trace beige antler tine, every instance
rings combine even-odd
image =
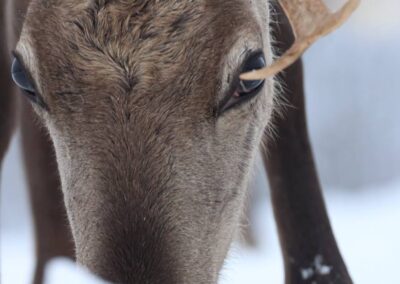
[[[269,67],[242,74],[240,77],[243,80],[258,80],[267,78],[276,74],[283,70],[292,64],[315,42],[321,37],[326,35],[333,31],[340,26],[346,21],[359,5],[360,0],[350,0],[337,12],[331,13],[322,0],[279,0],[280,4],[285,12],[290,22],[294,32],[295,37],[295,41],[291,48],[287,51]]]

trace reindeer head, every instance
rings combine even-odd
[[[14,77],[27,94],[48,130],[55,147],[68,216],[74,236],[78,261],[106,279],[121,283],[206,283],[215,282],[237,227],[245,196],[247,179],[251,165],[272,110],[272,79],[243,82],[238,77],[243,72],[264,67],[272,61],[269,34],[269,11],[267,1],[216,1],[212,0],[190,1],[102,1],[86,0],[41,1],[33,0],[29,8],[13,66]]]
[[[253,160],[273,108],[273,82],[271,78],[246,81],[240,79],[240,74],[272,64],[268,2],[264,0],[254,1],[235,0],[227,1],[203,0],[196,1],[58,0],[31,0],[13,66],[14,79],[26,93],[47,128],[55,147],[66,207],[75,242],[78,261],[100,276],[117,283],[215,283],[235,232],[245,199],[247,181]]]

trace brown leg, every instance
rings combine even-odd
[[[34,282],[36,284],[42,283],[44,266],[49,259],[58,256],[74,257],[73,242],[65,211],[53,146],[49,140],[45,130],[41,127],[30,105],[25,100],[22,104],[22,135],[23,151],[27,174],[35,228],[36,244],[37,263]]]
[[[277,116],[274,121],[278,136],[277,140],[269,143],[267,152],[263,153],[270,184],[275,217],[277,224],[284,258],[286,283],[336,283],[347,284],[352,282],[336,243],[327,214],[314,162],[307,131],[304,98],[302,61],[298,61],[279,76],[284,85],[284,90],[281,94],[291,106],[286,109],[284,117]],[[286,50],[293,41],[293,36],[288,22],[278,9],[279,28],[275,29],[276,44],[281,51]]]
[[[5,38],[6,37],[4,24],[5,23],[1,22],[4,18],[4,4],[0,2],[0,71],[0,169],[2,164],[3,159],[8,147],[13,130],[15,125],[16,101],[13,91],[12,82],[11,82],[9,66],[10,58],[10,54],[8,54],[7,49]]]

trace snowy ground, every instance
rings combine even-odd
[[[353,277],[354,283],[368,284],[378,283],[393,284],[400,283],[400,277],[397,272],[398,266],[398,256],[400,252],[400,202],[400,180],[398,182],[379,187],[366,189],[364,193],[352,193],[340,190],[329,190],[326,196],[332,223],[339,245]],[[283,283],[283,270],[279,248],[269,204],[264,203],[259,206],[258,229],[260,227],[259,238],[263,238],[260,250],[234,249],[222,276],[222,283],[230,284],[255,283]]]
[[[400,141],[400,82],[398,78],[400,62],[400,18],[398,14],[400,4],[399,0],[363,0],[361,8],[347,25],[328,38],[321,41],[306,54],[305,61],[308,117],[313,144],[331,218],[336,236],[355,283],[366,284],[400,284],[400,277],[397,271],[400,252]],[[15,141],[2,171],[1,189],[0,284],[30,284],[34,261],[32,228],[24,181],[17,144]],[[257,234],[260,241],[258,249],[246,249],[236,245],[232,250],[221,277],[221,284],[246,283],[283,283],[283,271],[275,227],[266,190],[260,191],[261,196],[255,210]],[[47,284],[94,283],[93,276],[86,276],[72,264],[61,259],[51,264],[47,277]],[[266,188],[265,178],[258,179],[259,188]],[[334,2],[344,2],[341,0],[330,0]]]

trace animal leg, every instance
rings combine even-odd
[[[283,84],[283,90],[280,94],[291,107],[287,107],[284,113],[284,117],[278,115],[273,119],[277,133],[277,139],[270,142],[263,155],[269,179],[275,218],[277,223],[284,260],[286,284],[301,283],[336,283],[347,284],[352,283],[351,279],[336,243],[327,214],[308,136],[305,110],[302,61],[298,60],[277,77]],[[277,48],[282,52],[291,46],[294,39],[289,23],[279,7],[276,6],[278,26],[274,28]]]
[[[3,159],[8,147],[12,134],[15,125],[16,101],[15,97],[13,93],[13,88],[11,80],[10,73],[8,68],[10,59],[9,58],[10,56],[7,51],[8,51],[5,39],[6,35],[5,28],[2,23],[0,26],[0,94],[0,169],[2,164]],[[1,0],[0,5],[0,19],[4,19],[4,4]]]
[[[28,181],[31,203],[32,207],[36,241],[36,251],[37,261],[34,279],[34,284],[40,284],[43,280],[44,267],[47,261],[54,257],[63,256],[74,258],[74,250],[71,232],[67,220],[58,171],[53,147],[44,129],[40,127],[35,114],[25,99],[22,105],[21,120],[23,153]]]

